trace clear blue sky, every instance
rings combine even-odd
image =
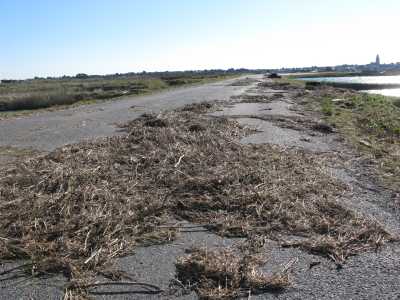
[[[18,0],[0,0],[0,78],[24,78],[38,76],[72,75],[81,72],[96,74],[137,71],[171,70],[242,67],[255,68],[272,68],[286,66],[332,65],[347,63],[369,63],[379,52],[384,62],[400,61],[400,40],[398,35],[400,10],[399,0],[221,0]]]

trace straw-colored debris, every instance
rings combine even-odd
[[[138,244],[164,243],[174,239],[177,231],[159,226],[172,218],[205,224],[207,228],[221,235],[247,237],[250,233],[274,238],[278,235],[290,234],[304,237],[304,242],[299,247],[329,257],[338,262],[343,262],[347,257],[368,249],[374,249],[390,238],[389,234],[376,223],[344,207],[340,201],[347,187],[327,175],[322,165],[310,154],[269,145],[242,145],[238,140],[251,131],[233,121],[199,115],[211,107],[203,104],[156,116],[148,114],[125,125],[126,135],[63,147],[45,156],[27,160],[10,169],[0,171],[0,258],[29,259],[36,274],[55,272],[62,272],[72,280],[90,278],[101,271],[113,258],[132,251]]]
[[[249,295],[269,291],[278,291],[283,289],[289,285],[289,274],[287,269],[279,273],[271,275],[266,275],[259,271],[260,266],[264,261],[255,255],[241,255],[228,248],[228,249],[211,250],[205,249],[192,249],[189,255],[179,258],[176,264],[177,274],[178,280],[187,286],[193,288],[197,292],[201,299],[230,299],[245,295]]]

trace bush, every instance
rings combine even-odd
[[[75,76],[77,79],[86,79],[90,77],[88,75],[83,73],[80,73]]]
[[[65,105],[72,104],[81,100],[82,100],[82,96],[75,94],[71,94],[67,93],[60,91],[62,92],[42,93],[28,94],[24,95],[12,96],[0,98],[0,111],[4,111],[27,110],[32,109],[45,108],[56,105]]]

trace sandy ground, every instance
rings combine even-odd
[[[387,227],[389,231],[396,235],[400,235],[400,220],[398,212],[390,208],[391,197],[390,192],[374,185],[358,162],[354,153],[341,143],[341,139],[338,133],[327,134],[311,130],[301,130],[279,126],[275,118],[315,118],[315,116],[305,116],[291,91],[261,90],[254,89],[254,85],[242,86],[231,86],[229,82],[221,83],[173,91],[163,94],[124,100],[59,112],[42,114],[37,116],[1,122],[0,144],[24,147],[33,146],[43,150],[50,150],[65,143],[73,142],[90,137],[118,134],[112,123],[131,119],[146,111],[158,111],[162,109],[171,109],[187,103],[208,100],[227,100],[231,97],[248,91],[252,95],[282,95],[266,103],[242,103],[240,98],[236,97],[222,110],[212,114],[216,117],[224,116],[237,119],[244,125],[257,128],[258,132],[242,140],[245,143],[270,143],[290,147],[298,147],[316,153],[331,153],[342,158],[345,164],[334,165],[327,172],[345,182],[351,187],[353,197],[345,204],[361,213],[372,216]],[[366,253],[349,259],[342,269],[337,269],[332,262],[322,257],[309,254],[297,249],[283,249],[275,241],[266,242],[265,254],[269,260],[264,269],[279,268],[295,257],[299,259],[293,270],[291,287],[279,294],[267,294],[252,296],[248,299],[400,299],[400,248],[398,243],[389,244],[379,251]],[[241,240],[221,238],[208,232],[204,229],[199,228],[193,232],[183,232],[172,244],[138,248],[133,255],[119,259],[115,262],[121,269],[129,273],[138,281],[154,284],[164,289],[168,288],[175,275],[175,260],[188,249],[194,246],[221,247],[233,245]],[[63,294],[62,287],[65,280],[61,277],[37,280],[28,278],[7,280],[0,276],[0,299],[61,299]],[[141,289],[123,294],[120,289],[108,289],[96,290],[99,295],[94,295],[95,299],[198,299],[195,293],[169,295],[150,295]],[[310,267],[313,263],[319,263],[314,267]],[[6,134],[3,129],[11,130]],[[131,109],[132,104],[137,108]],[[78,127],[84,122],[85,126]],[[10,264],[2,267],[9,268]]]

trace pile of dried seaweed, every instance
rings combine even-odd
[[[378,224],[343,207],[339,201],[346,187],[329,176],[310,154],[269,145],[244,145],[239,143],[239,139],[250,132],[234,122],[223,118],[213,118],[201,115],[192,111],[204,111],[210,106],[194,106],[158,115],[146,115],[126,125],[127,135],[67,146],[42,157],[29,160],[0,173],[0,258],[26,258],[32,261],[35,272],[62,272],[72,279],[88,278],[103,268],[112,258],[131,251],[138,244],[167,242],[174,238],[176,232],[159,226],[171,218],[179,218],[207,225],[209,229],[222,235],[247,237],[250,233],[272,237],[284,234],[303,236],[305,241],[299,247],[342,261],[349,256],[380,245],[391,237]]]
[[[268,291],[278,291],[283,289],[289,285],[289,275],[286,268],[282,272],[268,276],[259,270],[264,261],[259,257],[255,255],[244,255],[237,253],[231,249],[227,248],[218,250],[198,249],[191,249],[188,255],[179,259],[176,264],[177,274],[177,278],[182,283],[193,288],[197,292],[201,299],[230,299],[237,298],[244,295],[255,294]]]

